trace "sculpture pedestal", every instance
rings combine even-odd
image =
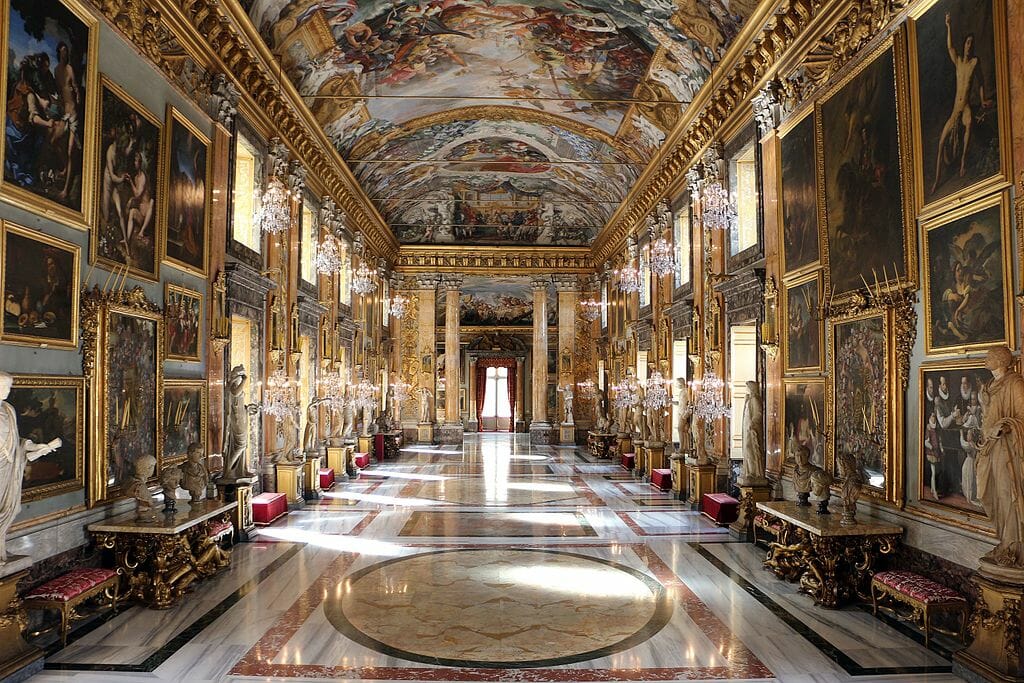
[[[669,458],[672,475],[672,490],[675,497],[680,500],[684,500],[687,488],[686,471],[686,466],[684,460],[684,456],[680,453],[674,453]]]
[[[30,556],[8,555],[8,561],[0,565],[0,681],[24,681],[43,669],[43,652],[25,642],[22,636],[22,630],[27,623],[27,615],[17,594],[17,586],[19,581],[26,576],[32,564]]]
[[[317,500],[323,498],[323,492],[320,485],[319,471],[321,467],[321,459],[319,455],[311,456],[307,455],[303,468],[304,489],[303,494],[305,500]]]
[[[645,466],[647,479],[650,480],[654,469],[665,469],[665,443],[658,441],[647,441],[645,448]]]
[[[562,422],[559,427],[559,445],[575,445],[575,426],[576,425]]]
[[[334,469],[336,481],[343,481],[347,480],[349,475],[348,461],[351,447],[343,446],[331,446],[327,448],[327,459],[328,467]]]
[[[304,488],[303,479],[305,462],[286,462],[275,464],[277,492],[286,494],[289,509],[295,509],[303,506],[305,502],[303,495]]]
[[[756,503],[761,502],[768,502],[771,498],[771,485],[766,480],[763,484],[759,482],[749,484],[739,483],[740,499],[737,518],[730,526],[730,534],[741,541],[745,542],[753,540],[753,522],[756,512]]]
[[[552,441],[552,424],[544,422],[531,422],[529,429],[530,441],[531,445],[550,445]]]
[[[703,495],[707,493],[714,493],[717,470],[717,466],[712,463],[705,464],[687,463],[687,474],[689,496],[686,501],[694,511],[699,509]]]
[[[441,444],[446,445],[462,445],[464,436],[464,425],[460,422],[447,422],[441,425],[439,439]]]
[[[626,433],[618,433],[617,436],[618,451],[620,454],[633,453],[634,451],[634,446],[632,436]]]
[[[648,471],[647,465],[648,455],[645,442],[637,440],[634,444],[633,448],[636,459],[633,474],[634,478],[643,480],[647,475]]]
[[[374,439],[372,435],[359,435],[357,441],[357,452],[362,453],[369,453],[373,457],[377,457],[374,453]]]
[[[417,443],[433,444],[433,433],[434,429],[432,423],[417,423]]]
[[[1021,651],[1022,623],[1022,605],[1024,601],[1024,571],[997,567],[983,560],[980,568],[971,579],[980,589],[981,597],[971,625],[976,631],[974,640],[968,649],[957,651],[953,657],[953,673],[971,683],[980,683],[984,681],[1024,681],[1024,664]]]
[[[256,480],[256,477],[222,478],[216,480],[218,495],[225,503],[236,502],[236,507],[231,517],[240,541],[248,541],[250,532],[255,529],[252,507],[252,487]]]

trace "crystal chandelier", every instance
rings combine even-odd
[[[715,179],[706,181],[701,191],[700,199],[701,203],[701,219],[704,226],[709,229],[725,231],[729,229],[736,217],[736,210],[732,203],[728,192],[719,181]]]
[[[592,297],[579,301],[579,306],[581,310],[581,315],[583,319],[589,322],[593,322],[600,318],[603,306],[603,304]]]
[[[378,389],[374,384],[369,381],[364,379],[355,385],[353,403],[355,407],[361,410],[370,409],[377,405],[378,393]]]
[[[624,381],[614,384],[611,388],[614,393],[613,405],[618,410],[630,409],[638,403],[639,399],[639,386],[637,380],[631,377],[627,377]]]
[[[659,371],[655,371],[648,379],[646,383],[644,404],[646,408],[653,410],[661,410],[668,406],[670,401],[667,382]]]
[[[668,275],[674,272],[676,267],[675,256],[673,246],[664,237],[660,237],[652,243],[650,254],[650,266],[653,274],[660,277]]]
[[[391,314],[400,319],[405,317],[411,310],[411,299],[405,296],[400,293],[396,293],[390,300],[390,310]]]
[[[296,383],[286,374],[284,370],[279,368],[269,378],[263,388],[264,399],[261,408],[263,413],[276,419],[281,420],[290,415],[294,415],[298,408],[296,393]]]
[[[353,291],[360,295],[366,295],[372,293],[376,288],[376,284],[374,281],[375,272],[364,264],[360,264],[359,268],[355,272],[351,283],[351,287]]]
[[[697,389],[694,410],[695,415],[706,422],[712,421],[721,417],[728,417],[731,413],[731,408],[724,403],[724,382],[712,369],[705,373],[703,379],[695,382]]]
[[[292,195],[283,182],[275,175],[268,179],[266,190],[257,200],[257,209],[254,216],[254,221],[259,227],[261,231],[267,234],[279,234],[289,229],[291,221],[291,203]]]
[[[614,272],[618,277],[618,286],[621,291],[628,294],[633,293],[638,293],[641,289],[641,278],[640,273],[637,267],[631,264],[627,264]]]
[[[582,399],[588,400],[592,398],[596,395],[596,386],[594,382],[590,380],[587,380],[582,382],[578,382],[576,385]]]
[[[344,264],[342,256],[342,250],[336,237],[332,235],[326,235],[323,240],[318,246],[314,258],[314,264],[318,273],[325,275],[331,275],[342,272]]]
[[[404,380],[400,379],[391,385],[396,406],[400,406],[410,399],[412,393],[412,385]]]
[[[340,370],[331,370],[322,374],[319,379],[318,383],[326,400],[332,408],[340,409],[344,406],[345,398],[345,385],[344,378]]]

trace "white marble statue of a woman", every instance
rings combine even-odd
[[[686,378],[677,378],[674,384],[674,394],[677,399],[673,402],[677,407],[677,414],[676,433],[679,453],[684,454],[688,453],[693,449],[691,434],[691,420],[693,411],[689,401],[689,391]]]
[[[46,444],[37,444],[27,439],[21,439],[18,430],[16,413],[12,405],[6,402],[13,384],[12,375],[0,371],[0,564],[7,562],[6,543],[6,535],[20,509],[23,476],[27,463],[35,460],[60,448],[63,442],[58,438]]]
[[[743,412],[742,425],[742,465],[741,474],[738,480],[740,485],[762,485],[766,483],[765,472],[765,459],[763,406],[759,383],[752,381],[746,382],[747,394]]]

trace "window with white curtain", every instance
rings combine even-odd
[[[511,406],[509,401],[508,382],[508,368],[487,367],[485,391],[482,417],[488,417],[507,418],[511,417]]]

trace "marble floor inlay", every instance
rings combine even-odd
[[[574,512],[456,512],[414,511],[399,533],[403,537],[500,537],[511,538],[534,537],[578,537],[597,536],[596,532],[584,516]]]

